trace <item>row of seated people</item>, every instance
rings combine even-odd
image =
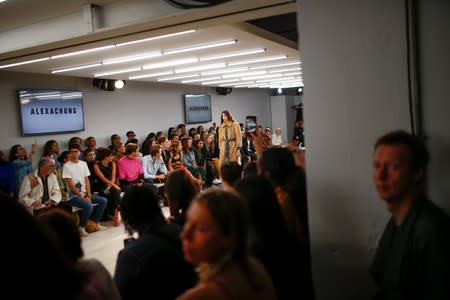
[[[191,128],[187,132],[185,124],[179,124],[177,128],[173,127],[169,128],[167,138],[161,130],[156,133],[151,132],[139,147],[139,153],[143,156],[149,155],[152,145],[156,144],[160,144],[163,149],[162,155],[169,171],[171,170],[169,164],[168,158],[171,154],[171,142],[181,141],[180,137],[191,136],[194,147],[192,147],[196,160],[195,164],[188,161],[188,168],[202,178],[203,183],[206,187],[210,186],[214,183],[219,183],[219,148],[217,142],[217,136],[216,127],[213,126],[206,132],[201,125],[196,128]],[[32,165],[37,149],[37,145],[33,143],[30,154],[20,145],[18,144],[11,147],[8,159],[4,153],[0,151],[0,189],[12,195],[17,199],[20,187],[25,175],[33,171]],[[127,131],[127,141],[122,144],[120,135],[116,134],[111,135],[111,143],[108,147],[113,150],[114,160],[116,161],[127,153],[125,147],[128,143],[137,143],[136,134],[132,131]],[[80,145],[80,150],[79,159],[84,159],[84,153],[93,151],[95,154],[97,150],[97,142],[95,137],[91,136],[85,139],[84,150],[82,144],[82,138],[75,136],[69,140],[69,145],[76,144]],[[254,160],[256,156],[256,152],[252,140],[247,138],[244,128],[241,128],[243,140],[241,150],[242,163]],[[45,144],[43,148],[41,157],[52,157],[56,162],[56,166],[60,167],[60,163],[57,158],[63,153],[59,152],[60,148],[56,140],[48,140]],[[270,136],[270,128],[266,127],[264,134],[264,142],[265,148],[271,145]],[[194,166],[201,166],[198,170]],[[173,156],[179,156],[175,152]],[[178,151],[175,146],[174,152]],[[188,151],[185,148],[182,152]]]

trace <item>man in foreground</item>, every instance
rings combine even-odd
[[[423,184],[429,159],[429,154],[423,141],[418,137],[403,131],[393,131],[379,138],[375,144],[375,149],[373,163],[373,180],[379,196],[385,203],[388,211],[392,215],[379,242],[370,271],[378,287],[375,299],[450,299],[450,257],[450,223],[448,214],[427,199]]]

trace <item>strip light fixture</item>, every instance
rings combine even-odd
[[[94,74],[94,77],[101,77],[111,75],[119,74],[124,73],[128,73],[133,72],[140,71],[143,69],[140,67],[133,67],[135,68],[131,68],[118,70],[111,71],[99,73]]]
[[[190,75],[183,75],[173,76],[162,78],[157,79],[158,82],[163,81],[177,80],[187,78],[199,77],[199,74],[192,74]]]
[[[204,57],[199,58],[199,61],[206,61],[218,59],[247,55],[261,53],[266,51],[266,49],[264,48],[258,48],[260,49],[255,49],[237,52],[226,54],[212,56]]]
[[[155,69],[160,68],[173,66],[186,64],[199,62],[197,61],[199,60],[195,57],[190,57],[192,58],[179,59],[173,60],[157,63],[145,65],[141,68],[144,70],[151,69]]]
[[[230,66],[234,66],[248,64],[260,62],[271,61],[276,60],[285,59],[289,56],[285,55],[280,55],[276,56],[273,56],[261,58],[246,60],[241,61],[231,62],[226,65]]]
[[[50,72],[53,74],[65,72],[76,70],[85,69],[99,66],[103,65],[100,63],[96,63],[92,64],[79,66],[69,67],[67,68],[57,69]]]
[[[111,59],[105,60],[101,63],[104,65],[107,65],[121,63],[139,60],[156,57],[158,57],[162,55],[162,53],[158,51],[154,51],[156,52],[150,52],[142,54],[129,56],[122,57]]]
[[[181,81],[181,83],[191,83],[195,82],[208,81],[221,79],[221,77],[219,76],[214,76],[210,77],[206,77],[194,79],[184,80]]]
[[[53,56],[51,56],[51,59],[56,59],[71,56],[79,55],[88,53],[93,52],[105,50],[110,49],[115,47],[115,45],[108,45],[106,46],[98,47],[94,48],[77,51],[67,53]]]
[[[30,60],[15,63],[4,65],[0,65],[0,69],[16,66],[38,62],[45,61],[50,59],[50,57],[44,57],[46,58],[42,58]]]
[[[185,48],[182,48],[164,51],[163,52],[164,55],[174,54],[181,53],[198,50],[204,49],[211,48],[228,45],[235,44],[237,43],[237,40],[230,40],[226,41],[223,41],[205,44],[198,45]]]
[[[117,47],[139,43],[151,41],[165,38],[177,36],[187,34],[189,33],[193,33],[197,31],[196,29],[191,29],[193,30],[188,30],[174,33],[166,34],[158,36],[147,38],[137,40],[121,43],[116,44]]]
[[[202,77],[203,76],[212,75],[230,73],[235,72],[248,71],[249,68],[247,67],[240,67],[236,68],[228,68],[216,70],[209,71],[203,72],[201,72]]]
[[[301,64],[302,63],[298,61],[296,62],[289,62],[277,64],[267,65],[262,66],[258,66],[250,67],[251,70],[263,69],[267,68],[271,68],[280,67],[289,66]]]
[[[168,75],[172,75],[175,73],[172,71],[167,71],[163,72],[153,73],[140,75],[132,76],[129,77],[129,80],[133,80],[137,79],[148,78],[162,76]]]
[[[178,69],[175,69],[175,73],[182,73],[200,71],[205,70],[222,68],[226,66],[227,65],[223,62],[221,63],[212,64],[204,65],[200,65],[189,67],[182,68]]]

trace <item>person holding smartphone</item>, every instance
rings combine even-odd
[[[225,162],[233,161],[239,162],[240,156],[240,151],[242,143],[242,136],[240,127],[239,123],[235,121],[228,110],[224,110],[221,114],[221,124],[219,127],[218,137],[219,139],[219,152],[220,166]]]

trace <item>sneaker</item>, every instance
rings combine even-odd
[[[84,227],[79,227],[80,236],[83,237],[89,236],[88,235],[88,234],[85,229]]]
[[[222,182],[219,178],[215,178],[212,183],[215,184],[221,184]]]
[[[107,229],[107,227],[102,225],[99,223],[97,223],[99,231],[103,231]]]

